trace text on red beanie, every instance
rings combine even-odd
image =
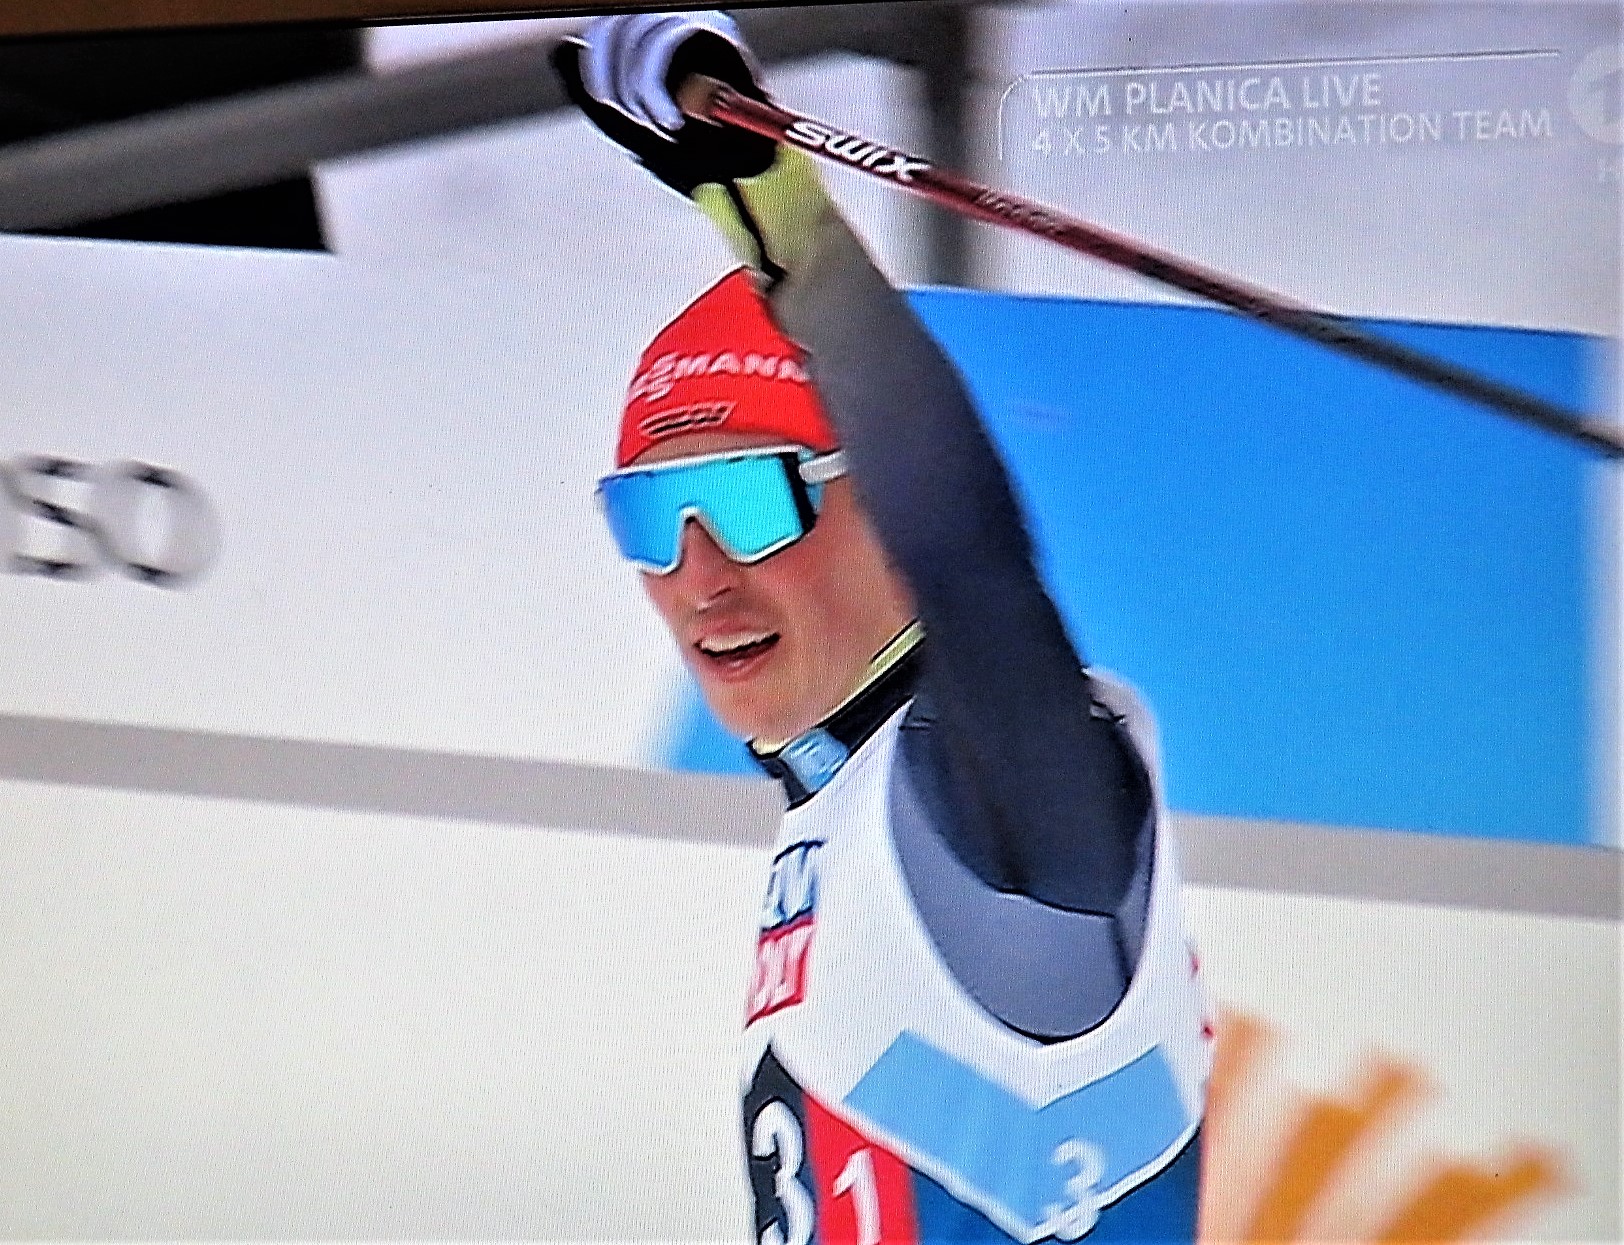
[[[807,373],[804,352],[778,329],[748,270],[740,268],[710,288],[659,333],[641,357],[625,403],[616,457],[617,468],[626,466],[655,444],[684,433],[716,431],[769,435],[825,453],[839,444]]]

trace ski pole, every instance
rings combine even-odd
[[[706,122],[731,125],[795,146],[882,180],[961,215],[1044,239],[1149,279],[1227,307],[1257,321],[1374,364],[1586,446],[1612,458],[1624,458],[1624,435],[1617,429],[1441,359],[1360,330],[1348,322],[1021,196],[995,189],[922,159],[773,104],[758,102],[713,79],[696,74],[683,83],[676,97],[685,114]]]

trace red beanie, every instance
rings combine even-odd
[[[839,444],[807,374],[804,352],[778,330],[748,270],[741,267],[710,288],[660,332],[641,357],[626,400],[616,457],[617,468],[626,466],[652,446],[668,438],[690,432],[715,431],[770,435],[824,453]]]

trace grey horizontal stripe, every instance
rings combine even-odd
[[[463,61],[433,63],[396,74],[346,74],[182,107],[16,143],[0,150],[0,228],[19,230],[62,227],[132,211],[265,184],[305,173],[314,162],[532,115],[563,106],[563,93],[546,59],[546,47],[519,44],[482,55],[472,76]]]
[[[340,74],[19,142],[0,149],[0,230],[20,230],[65,227],[118,214],[261,185],[302,174],[315,164],[376,150],[539,116],[566,106],[562,88],[548,60],[552,39],[483,49],[388,72]],[[765,64],[776,64],[839,51],[905,60],[919,55],[936,27],[907,6],[860,5],[786,8],[740,13],[746,41]]]
[[[1199,885],[1255,889],[1620,921],[1624,855],[1611,849],[1230,818],[1174,813],[1185,878]]]
[[[178,794],[341,810],[551,827],[750,847],[766,847],[777,826],[783,804],[770,781],[753,779],[84,722],[22,715],[0,715],[0,778],[84,787]],[[1610,850],[1174,813],[1185,879],[1196,885],[1465,907],[1619,921],[1624,855]]]
[[[783,806],[770,781],[496,757],[95,723],[0,714],[0,777],[75,786],[166,793],[407,816],[440,817],[754,845],[770,843]]]

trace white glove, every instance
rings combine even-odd
[[[758,81],[761,74],[733,18],[719,12],[688,12],[604,16],[593,20],[580,36],[585,48],[580,64],[582,84],[593,98],[668,139],[687,119],[671,95],[666,80],[675,51],[691,36],[704,31],[731,43]]]

